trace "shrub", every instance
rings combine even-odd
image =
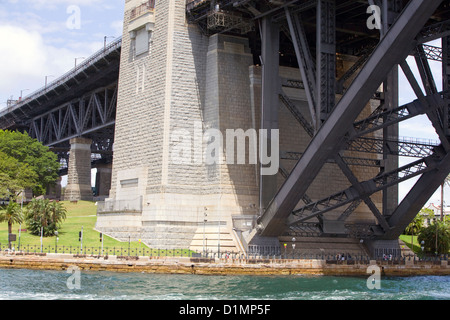
[[[66,218],[67,211],[61,203],[57,202],[52,202],[47,199],[38,199],[34,198],[28,205],[26,209],[26,218],[27,226],[31,234],[36,235],[41,235],[41,228],[43,228],[43,236],[45,237],[54,236],[56,231],[59,229],[62,223]]]

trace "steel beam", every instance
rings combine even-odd
[[[115,125],[115,114],[117,99],[117,83],[107,87],[98,89],[77,99],[71,101],[39,116],[32,119],[29,125],[29,133],[31,137],[35,138],[47,146],[54,146],[68,141],[72,138],[80,136]]]
[[[444,98],[450,101],[450,36],[449,36],[442,38],[443,59],[442,64],[442,74]],[[448,102],[446,106],[444,106],[443,110],[443,114],[444,126],[447,137],[450,135],[450,102]]]
[[[295,207],[321,169],[326,160],[338,151],[343,142],[344,137],[373,94],[384,80],[394,65],[405,59],[411,50],[411,44],[416,36],[443,0],[411,0],[377,47],[361,71],[314,138],[297,164],[289,177],[285,182],[258,221],[258,228],[262,236],[276,236],[282,233],[286,225],[286,219]]]
[[[438,188],[450,172],[450,153],[447,153],[444,157],[436,159],[431,159],[434,163],[435,169],[423,174],[414,186],[393,213],[389,220],[390,225],[394,227],[382,238],[385,239],[397,239]]]
[[[424,159],[420,159],[393,171],[381,174],[372,179],[354,185],[344,190],[327,197],[311,203],[299,209],[295,210],[285,223],[291,225],[296,223],[303,222],[341,207],[350,203],[364,199],[374,193],[382,190],[387,187],[395,185],[399,183],[433,170],[440,164],[435,160],[437,155],[433,155]],[[390,230],[391,220],[387,226],[383,220],[385,232]]]
[[[262,47],[261,54],[261,58],[263,67],[262,72],[262,96],[261,129],[266,129],[268,134],[268,147],[271,147],[271,130],[278,129],[278,120],[279,92],[281,87],[279,73],[279,45],[280,33],[279,26],[273,23],[270,16],[267,16],[262,19],[261,26]],[[276,193],[277,187],[276,175],[270,176],[264,175],[260,175],[260,208],[265,208]],[[272,151],[268,150],[269,154]]]
[[[318,0],[317,8],[316,29],[317,33],[316,38],[316,89],[316,106],[317,126],[321,126],[335,106],[336,60],[336,5],[335,0]]]
[[[285,9],[285,13],[287,20],[291,37],[296,55],[308,102],[308,104],[314,130],[317,128],[317,121],[316,108],[317,103],[316,92],[317,92],[316,85],[315,69],[306,37],[303,25],[298,15],[291,14],[290,9],[286,7]]]

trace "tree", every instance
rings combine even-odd
[[[26,175],[22,173],[22,177],[30,174],[30,172],[34,172],[33,177],[35,182],[31,185],[34,195],[41,195],[45,193],[47,186],[55,182],[58,177],[58,171],[60,166],[56,154],[52,152],[45,146],[35,139],[33,139],[26,133],[24,133],[0,130],[0,146],[1,158],[7,157],[8,164],[7,168],[12,170],[13,164],[8,162],[16,161],[15,164],[20,170],[15,173],[20,173],[25,167],[29,169]],[[14,175],[7,170],[3,171],[0,167],[0,172],[9,176]],[[6,186],[2,185],[0,189],[4,190]],[[0,181],[4,181],[5,176]]]
[[[62,223],[66,218],[67,212],[63,205],[59,202],[50,201],[47,199],[38,199],[34,198],[27,206],[26,211],[26,218],[27,226],[31,234],[36,235],[41,235],[41,228],[43,228],[43,236],[46,237],[55,235],[55,231],[59,229]]]
[[[38,177],[36,173],[32,170],[28,164],[19,162],[18,160],[0,151],[0,198],[3,199],[15,200],[20,192],[27,188],[32,188],[37,182]]]
[[[16,202],[10,201],[8,205],[4,210],[0,211],[0,222],[7,222],[8,224],[8,234],[12,234],[12,225],[15,224],[20,224],[23,222],[23,218],[20,206]],[[10,250],[11,248],[11,243],[9,237],[8,238],[8,243]]]
[[[427,227],[422,229],[418,235],[418,239],[419,243],[424,242],[424,251],[428,253],[447,254],[450,248],[450,226],[448,223],[440,221],[435,218],[434,222]]]

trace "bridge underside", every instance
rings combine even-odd
[[[262,114],[261,125],[262,129],[278,129],[278,106],[280,99],[299,123],[309,139],[307,148],[301,152],[282,150],[280,159],[297,163],[288,170],[281,165],[280,173],[285,179],[281,186],[276,184],[276,177],[262,177],[260,185],[261,211],[255,228],[246,239],[252,248],[300,237],[338,237],[358,239],[374,250],[382,240],[385,246],[391,246],[440,185],[450,171],[449,117],[450,35],[449,5],[447,1],[431,0],[342,1],[336,0],[284,1],[188,0],[187,11],[189,20],[198,24],[205,34],[228,33],[249,36],[256,64],[262,64]],[[439,143],[433,144],[398,139],[398,127],[401,122],[425,114],[439,137]],[[301,110],[291,101],[277,81],[279,66],[298,67],[302,80],[300,86],[304,89],[308,104],[307,110]],[[347,185],[319,197],[310,194],[314,182],[326,166],[331,164],[347,178]],[[405,105],[399,106],[398,70],[403,72],[415,94],[415,100]],[[398,204],[398,184],[412,178],[419,178],[406,197]],[[372,214],[373,222],[348,222],[356,209],[363,207]],[[442,92],[431,73],[429,60],[442,61]],[[353,64],[343,69],[340,64],[343,56],[354,56]],[[410,56],[414,57],[419,73],[417,78],[406,59]],[[425,43],[442,38],[442,49]],[[410,157],[406,164],[399,166],[399,157]],[[364,175],[360,175],[361,167],[370,168]]]
[[[90,167],[105,171],[105,168],[109,169],[112,163],[115,120],[117,97],[117,87],[121,46],[121,39],[118,39],[93,55],[65,74],[2,112],[0,118],[0,128],[25,132],[45,145],[50,147],[52,151],[56,153],[61,164],[60,176],[67,175],[69,166],[69,156],[71,148],[71,139],[82,137],[92,140],[91,149],[91,165],[88,164],[86,175],[90,175]],[[109,190],[102,192],[107,195]],[[110,181],[105,183],[110,186]]]

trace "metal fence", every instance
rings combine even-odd
[[[93,247],[69,246],[51,246],[29,245],[23,245],[18,248],[9,249],[7,244],[0,244],[0,253],[13,253],[17,255],[43,255],[51,253],[55,254],[71,254],[77,256],[114,256],[126,258],[141,257],[183,257],[207,259],[217,259],[246,260],[253,263],[264,261],[277,260],[281,261],[292,260],[319,260],[326,261],[327,264],[369,264],[371,260],[376,260],[382,264],[386,265],[393,264],[406,264],[406,262],[423,263],[434,263],[439,264],[443,261],[449,261],[450,254],[443,255],[423,256],[414,255],[408,256],[388,256],[386,255],[373,257],[363,254],[351,254],[345,253],[341,254],[329,253],[314,254],[308,253],[296,252],[273,254],[249,253],[246,255],[242,253],[228,252],[217,252],[206,250],[203,252],[194,251],[187,249],[164,249],[113,247]]]
[[[170,257],[197,257],[202,256],[198,253],[187,249],[161,249],[114,247],[91,247],[71,246],[51,246],[29,245],[23,245],[18,248],[9,249],[7,245],[0,244],[0,252],[13,252],[17,254],[45,254],[47,253],[62,254],[104,256],[114,255],[112,256],[135,257],[141,256]]]

